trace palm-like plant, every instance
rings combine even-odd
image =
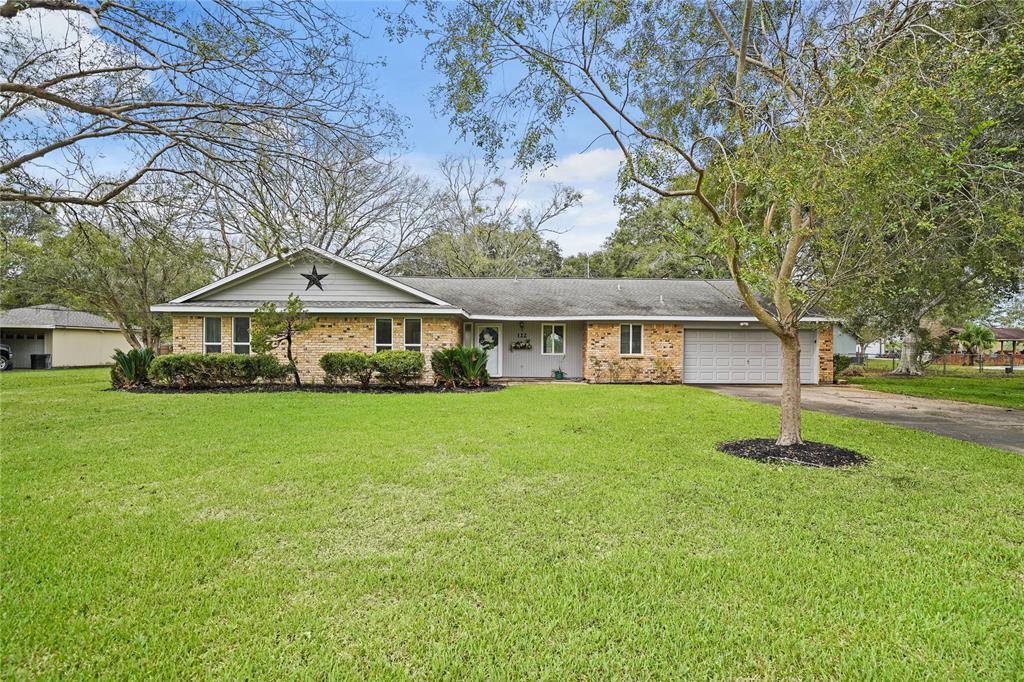
[[[139,349],[132,349],[127,352],[117,349],[113,355],[114,365],[111,371],[112,384],[115,388],[141,386],[149,384],[149,368],[155,357],[154,349],[147,347]]]
[[[957,339],[972,353],[979,355],[979,365],[980,367],[984,351],[992,347],[995,342],[995,336],[990,328],[968,322],[957,336]]]
[[[460,373],[467,386],[479,387],[487,384],[489,377],[486,367],[487,361],[487,351],[483,349],[474,347],[460,347],[458,357]]]

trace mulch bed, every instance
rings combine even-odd
[[[374,394],[397,393],[407,394],[418,393],[471,393],[492,392],[504,389],[504,385],[494,384],[478,388],[448,388],[433,386],[410,386],[406,387],[390,386],[373,386],[366,388],[348,385],[328,385],[320,384],[298,387],[286,384],[266,384],[262,385],[204,387],[192,387],[188,388],[159,386],[149,386],[115,389],[106,389],[133,393],[176,394],[221,393],[267,393],[290,392],[341,393],[355,393]]]
[[[786,446],[777,445],[773,439],[749,439],[723,443],[717,446],[719,451],[736,456],[768,463],[793,463],[808,466],[827,468],[844,467],[866,464],[869,460],[855,451],[823,443],[807,442],[798,445]]]

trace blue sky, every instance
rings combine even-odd
[[[402,154],[415,170],[426,175],[434,174],[438,160],[448,154],[479,156],[479,152],[469,143],[459,139],[458,133],[450,131],[445,115],[432,112],[430,104],[430,89],[440,81],[431,63],[422,61],[426,42],[418,38],[399,43],[391,42],[385,34],[385,22],[376,16],[379,8],[397,9],[402,3],[358,2],[339,3],[338,11],[349,18],[352,27],[364,34],[366,39],[355,39],[355,49],[363,59],[385,59],[386,67],[375,70],[377,93],[409,121]],[[550,191],[554,182],[571,185],[583,194],[582,205],[564,215],[556,226],[560,233],[551,236],[561,244],[564,255],[597,248],[615,226],[619,212],[613,202],[617,184],[617,173],[620,157],[604,140],[595,140],[600,132],[596,123],[583,114],[575,114],[568,122],[558,140],[557,150],[559,158],[556,166],[541,174],[533,171],[527,178],[522,195],[525,202],[540,202]],[[521,182],[521,171],[508,167],[505,178],[511,182]]]

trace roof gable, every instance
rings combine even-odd
[[[448,305],[443,300],[323,250],[307,245],[286,256],[272,257],[245,269],[171,301],[172,305],[204,301],[284,301],[292,292],[308,303],[343,301]],[[317,277],[312,277],[315,266]]]

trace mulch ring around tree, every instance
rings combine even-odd
[[[354,393],[373,394],[396,393],[408,394],[419,393],[475,393],[499,391],[506,387],[502,384],[493,384],[477,388],[449,388],[434,386],[371,386],[367,388],[351,385],[329,385],[321,384],[297,386],[286,384],[263,384],[255,385],[200,387],[180,387],[152,385],[117,389],[106,389],[132,393],[177,394],[222,393],[267,393],[290,392],[341,393]]]
[[[851,450],[823,443],[809,442],[788,446],[780,446],[772,439],[749,439],[717,444],[717,449],[722,452],[736,456],[768,463],[792,463],[808,466],[826,468],[839,468],[866,464],[869,460],[862,455]]]

